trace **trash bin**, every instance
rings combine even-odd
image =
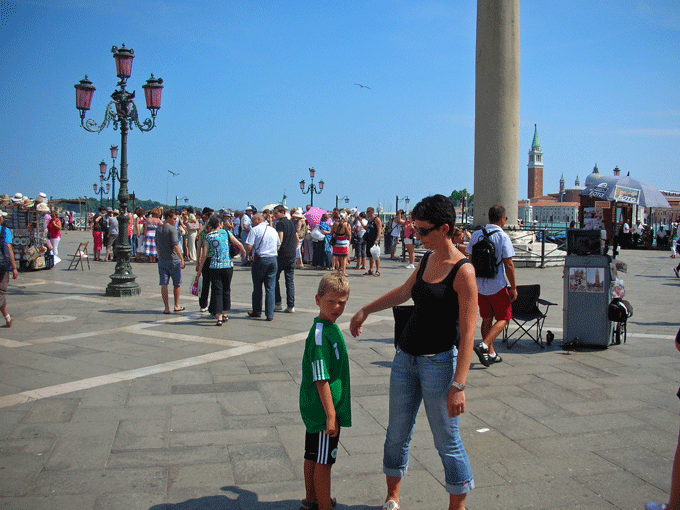
[[[563,323],[564,338],[562,343],[601,347],[608,347],[611,337],[611,325],[608,315],[608,309],[610,302],[611,266],[611,258],[605,254],[604,231],[594,230],[568,229],[567,234],[567,254],[565,258],[564,276]]]

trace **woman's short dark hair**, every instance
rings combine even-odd
[[[208,225],[212,231],[216,230],[222,221],[219,216],[215,215],[212,215],[208,221]]]
[[[453,204],[449,198],[440,194],[436,194],[425,198],[418,202],[411,212],[411,215],[414,220],[427,221],[433,224],[433,226],[449,225],[449,229],[448,236],[452,238],[454,234],[456,214]]]

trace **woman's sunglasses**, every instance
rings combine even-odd
[[[427,236],[430,233],[439,228],[439,226],[435,226],[428,228],[420,228],[414,225],[413,230],[421,237]]]

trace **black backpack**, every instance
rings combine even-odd
[[[489,237],[499,231],[492,231],[489,235],[483,227],[482,235],[476,243],[472,246],[471,261],[475,269],[477,277],[486,278],[494,278],[498,273],[498,267],[500,264],[496,262],[496,249],[494,244]]]

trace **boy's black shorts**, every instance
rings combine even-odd
[[[304,458],[319,464],[327,464],[331,465],[335,463],[337,455],[339,439],[339,431],[337,436],[331,437],[322,431],[317,433],[310,433],[306,432],[305,439],[305,453]]]

